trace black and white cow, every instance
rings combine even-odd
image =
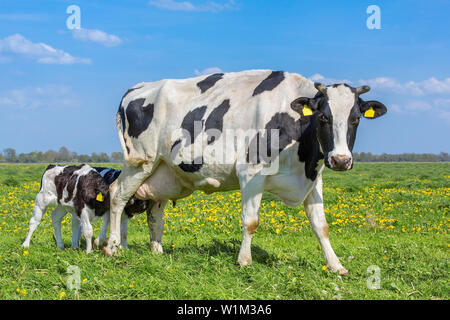
[[[235,73],[217,74],[182,80],[164,80],[156,82],[138,84],[127,92],[121,102],[117,116],[117,127],[125,161],[124,171],[110,187],[111,199],[111,231],[109,241],[103,251],[108,255],[115,253],[120,237],[120,219],[124,206],[134,193],[139,199],[151,199],[162,205],[151,212],[151,244],[153,251],[162,252],[163,211],[167,201],[186,197],[197,189],[209,193],[240,189],[242,196],[242,213],[243,239],[237,262],[242,265],[248,265],[252,262],[251,251],[251,240],[259,223],[259,208],[263,192],[267,191],[274,194],[287,204],[294,206],[303,202],[312,227],[318,239],[330,270],[342,274],[348,273],[332,249],[328,236],[328,227],[324,213],[322,193],[322,172],[325,166],[334,170],[350,170],[353,165],[352,150],[361,115],[373,119],[386,113],[386,107],[378,101],[363,101],[359,95],[369,91],[370,87],[353,88],[344,84],[328,86],[313,82],[299,75],[280,71],[254,70]],[[236,132],[251,132],[248,143],[235,142]],[[267,168],[277,161],[278,166],[275,171],[268,173]],[[267,156],[261,155],[259,149],[265,147]]]
[[[35,199],[34,211],[29,224],[29,231],[22,247],[29,247],[32,234],[40,223],[42,216],[50,205],[56,203],[56,207],[52,212],[52,224],[54,228],[57,246],[61,249],[65,248],[61,237],[61,221],[68,212],[72,212],[72,247],[77,249],[82,232],[86,240],[86,251],[90,252],[92,248],[91,240],[93,235],[93,230],[91,224],[96,218],[103,216],[103,226],[99,237],[95,241],[98,246],[106,242],[106,232],[108,227],[110,202],[109,191],[109,185],[120,175],[120,170],[105,168],[93,168],[88,165],[70,166],[61,166],[49,165],[43,174],[41,181],[41,188]],[[134,214],[146,211],[152,201],[144,201],[131,197],[124,210],[126,214],[122,218],[121,228],[122,246],[126,246],[126,242],[128,221]]]

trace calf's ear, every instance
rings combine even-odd
[[[291,108],[298,113],[303,116],[311,116],[318,108],[318,100],[315,98],[310,98],[302,97],[295,100],[291,103]]]
[[[360,110],[364,117],[368,119],[374,119],[384,115],[387,111],[387,109],[385,105],[377,101],[369,101],[365,102],[363,101],[360,105]]]

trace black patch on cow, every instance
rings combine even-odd
[[[309,117],[302,117],[297,121],[287,113],[276,113],[266,125],[264,134],[258,133],[251,142],[247,156],[247,162],[257,164],[262,162],[269,163],[272,161],[272,153],[275,147],[271,145],[271,130],[278,130],[279,138],[278,149],[278,153],[280,153],[295,140],[299,143],[298,155],[299,161],[305,163],[305,174],[308,179],[315,181],[317,177],[317,166],[319,161],[325,157],[320,151],[320,146],[316,136],[317,126],[317,115]],[[266,143],[266,152],[262,154],[262,144]],[[250,156],[250,150],[254,151],[256,149],[257,155]]]
[[[200,89],[202,94],[215,85],[218,81],[222,79],[224,74],[222,73],[217,73],[212,75],[211,75],[206,78],[203,80],[197,83],[197,85]]]
[[[270,91],[277,87],[285,78],[284,72],[280,71],[273,71],[269,76],[258,85],[254,91],[253,96],[255,96],[265,91]]]
[[[77,191],[73,200],[75,211],[79,217],[85,205],[89,208],[95,210],[95,216],[101,216],[110,209],[110,203],[109,186],[105,182],[101,176],[95,171],[91,171],[87,174],[83,175],[78,178]],[[99,193],[102,193],[103,197],[103,201],[97,201],[96,198]]]
[[[271,159],[275,146],[272,146],[272,130],[278,130],[279,139],[278,146],[278,154],[284,150],[293,141],[298,141],[299,137],[299,129],[298,122],[287,113],[276,113],[268,123],[266,124],[264,134],[258,133],[249,145],[249,150],[247,154],[247,161],[250,163],[257,164],[262,162],[269,163],[274,159]],[[256,155],[252,154],[252,158],[250,160],[250,149],[252,152],[256,150]],[[264,153],[262,147],[265,142],[265,148]]]
[[[304,117],[299,120],[298,121],[300,129],[299,144],[298,153],[299,161],[305,163],[305,174],[308,179],[315,181],[318,173],[317,168],[318,162],[325,157],[321,152],[319,143],[317,139],[317,114],[310,117]]]
[[[55,183],[57,194],[57,199],[58,203],[61,203],[61,201],[63,194],[64,189],[68,184],[74,172],[82,168],[85,165],[80,165],[78,166],[69,166],[65,167],[61,173],[55,177]]]
[[[150,124],[153,118],[154,110],[154,105],[150,103],[146,106],[144,106],[145,101],[144,97],[130,102],[126,109],[126,116],[128,120],[129,125],[128,130],[128,135],[131,137],[138,138],[140,134],[146,130]]]
[[[216,137],[212,135],[208,134],[208,130],[214,129],[219,131],[222,132],[223,128],[223,123],[225,114],[229,111],[230,107],[230,101],[229,99],[222,101],[222,104],[212,111],[205,123],[205,130],[208,136],[208,145],[209,145],[215,142]]]
[[[69,179],[67,185],[67,197],[65,198],[65,202],[67,203],[71,200],[72,200],[74,190],[77,182],[78,176],[79,175],[73,174],[72,174]]]
[[[186,147],[194,143],[195,139],[201,132],[194,132],[195,126],[195,122],[201,121],[205,114],[207,109],[207,106],[202,106],[191,111],[185,116],[182,122],[181,127],[182,129],[187,131],[188,132],[190,136],[190,140],[186,140]],[[203,127],[203,121],[202,123],[202,129]]]
[[[203,162],[204,160],[202,156],[201,159],[196,159],[191,163],[185,164],[187,163],[182,162],[182,163],[178,165],[184,172],[193,173],[200,171],[203,166]]]

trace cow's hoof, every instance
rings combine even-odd
[[[329,268],[330,272],[335,273],[339,275],[347,275],[349,274],[348,270],[346,270],[343,266],[339,266],[334,268],[330,267]]]
[[[118,249],[114,246],[110,247],[112,246],[106,246],[102,249],[102,253],[106,256],[109,256],[110,257],[114,255],[114,254],[117,250]]]
[[[245,267],[251,265],[252,263],[252,258],[250,257],[238,257],[238,259],[236,263],[237,264],[241,266],[241,267]]]
[[[30,244],[29,243],[25,243],[25,241],[22,245],[22,247],[27,248],[29,248]]]
[[[163,248],[161,243],[156,241],[152,241],[150,244],[150,246],[152,253],[161,254],[163,253]]]

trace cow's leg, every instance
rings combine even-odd
[[[120,233],[121,215],[126,204],[133,194],[135,194],[137,190],[141,185],[151,174],[142,168],[135,168],[125,165],[122,172],[118,178],[110,187],[111,204],[110,213],[110,235],[107,246],[102,251],[107,255],[113,255],[120,243]]]
[[[156,202],[151,209],[147,214],[147,220],[149,229],[150,237],[150,245],[152,252],[157,253],[163,253],[162,241],[162,237],[164,229],[164,225],[163,216],[164,211],[167,201],[160,202]]]
[[[121,245],[123,248],[127,248],[127,241],[128,225],[129,217],[128,215],[124,213],[121,218],[121,224],[120,228],[121,232]]]
[[[106,244],[107,240],[107,229],[109,225],[110,221],[110,216],[109,212],[106,212],[103,216],[102,218],[103,220],[101,231],[98,237],[98,238],[95,239],[94,244],[93,243],[94,248],[100,248]]]
[[[90,215],[88,210],[84,209],[83,209],[81,213],[80,218],[81,230],[86,241],[86,252],[89,253],[92,251],[92,242],[93,230],[92,226],[90,222]]]
[[[241,206],[242,210],[241,214],[241,218],[243,230],[243,236],[240,251],[236,262],[242,266],[246,266],[252,264],[251,246],[251,242],[253,235],[256,231],[259,224],[259,208],[263,193],[264,177],[262,176],[246,176],[240,176],[241,194],[242,201]]]
[[[81,228],[80,219],[73,211],[72,216],[72,241],[71,248],[76,249],[78,249],[81,236]]]
[[[48,206],[52,203],[56,201],[56,197],[45,192],[40,191],[36,197],[32,216],[29,223],[29,230],[25,240],[22,245],[24,247],[29,247],[31,238],[33,233],[37,227],[40,223],[42,216],[45,212]]]
[[[58,205],[52,212],[51,216],[52,218],[52,224],[54,229],[57,247],[61,249],[64,249],[64,245],[62,240],[61,231],[61,224],[62,220],[66,214],[66,212],[62,206]]]
[[[328,267],[331,272],[336,272],[342,275],[349,273],[341,264],[338,258],[332,248],[329,240],[328,231],[328,226],[324,212],[322,190],[322,177],[319,176],[315,187],[307,197],[304,202],[304,206],[309,220],[313,230],[319,241]]]

